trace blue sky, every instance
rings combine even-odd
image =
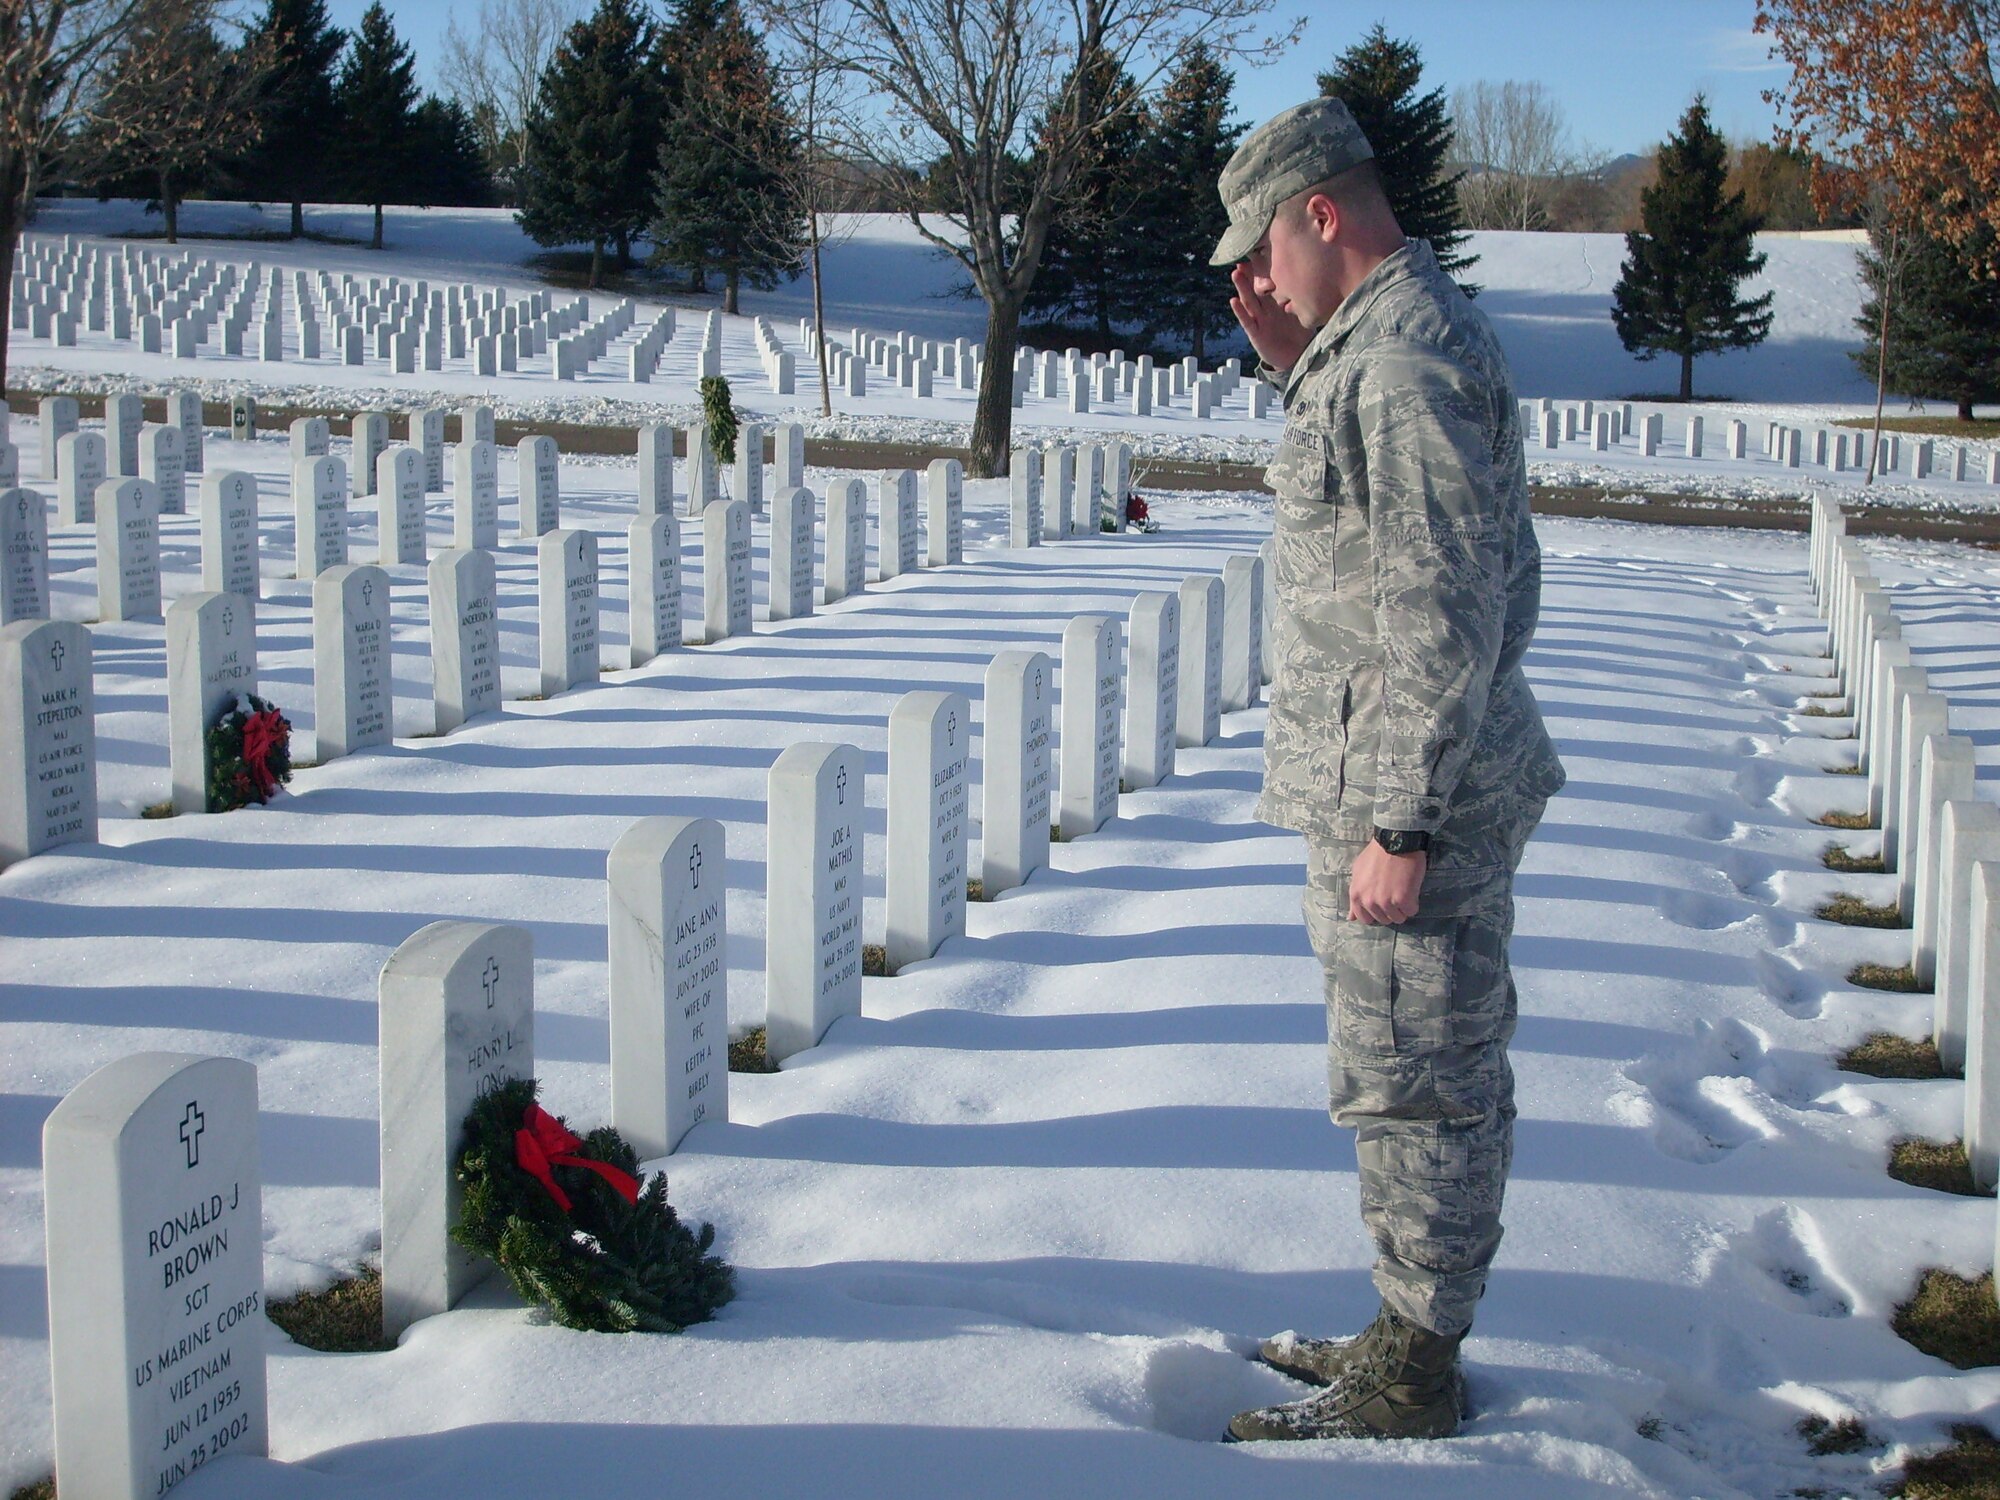
[[[1242,116],[1253,124],[1316,93],[1315,74],[1379,19],[1395,37],[1414,39],[1423,54],[1426,82],[1447,88],[1482,79],[1540,81],[1560,100],[1577,141],[1613,154],[1645,151],[1669,132],[1696,91],[1707,93],[1716,124],[1731,137],[1768,138],[1775,114],[1759,93],[1784,77],[1768,60],[1766,40],[1751,34],[1752,0],[1656,0],[1639,7],[1613,0],[1307,0],[1280,0],[1273,18],[1303,17],[1306,27],[1302,44],[1276,65],[1238,73],[1237,96]],[[455,6],[467,21],[476,11],[476,0],[387,0],[400,32],[416,49],[419,72],[430,85],[449,12]],[[336,25],[357,24],[368,0],[327,0]]]

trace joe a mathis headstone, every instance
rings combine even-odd
[[[1064,629],[1062,649],[1062,708],[1060,740],[1059,824],[1064,841],[1093,832],[1116,813],[1119,788],[1120,629],[1115,617],[1079,614]]]
[[[98,835],[91,633],[79,622],[29,620],[0,626],[0,866],[67,843],[94,841]]]
[[[1124,785],[1133,789],[1152,787],[1173,774],[1177,741],[1180,629],[1179,600],[1176,594],[1148,591],[1136,595],[1129,614],[1130,645],[1124,739]]]
[[[780,753],[769,774],[767,819],[766,1054],[774,1064],[816,1044],[835,1019],[860,1012],[863,898],[864,762],[859,750],[850,745],[800,742]]]
[[[613,845],[607,862],[609,1016],[613,1123],[643,1160],[670,1153],[689,1129],[706,1119],[728,1119],[726,866],[724,828],[711,819],[660,816],[634,823]]]
[[[370,565],[345,565],[327,570],[315,580],[312,589],[316,749],[321,762],[391,742],[393,730],[393,689],[390,671],[390,577],[383,569]]]
[[[671,511],[638,516],[628,528],[630,667],[639,667],[663,652],[679,650],[683,644],[679,523]]]
[[[751,535],[748,509],[736,501],[715,504],[702,511],[704,641],[711,643],[751,630]]]
[[[181,596],[166,613],[169,751],[173,806],[181,814],[207,811],[208,734],[224,710],[232,707],[239,695],[255,694],[258,683],[255,614],[247,601],[232,593],[204,591]]]
[[[540,538],[537,548],[540,686],[545,697],[597,679],[600,671],[598,569],[595,534],[578,529],[553,531]]]
[[[498,637],[496,570],[492,553],[477,549],[445,549],[430,561],[427,574],[433,658],[435,733],[442,735],[479,715],[499,709],[501,685]]]
[[[1007,649],[996,654],[985,673],[983,698],[985,710],[982,827],[982,898],[989,901],[1025,880],[1048,863],[1053,782],[1051,745],[1054,723],[1055,681],[1052,663],[1043,652]]]
[[[267,1445],[261,1198],[256,1067],[241,1059],[149,1052],[122,1057],[89,1075],[52,1110],[43,1127],[43,1180],[57,1484],[63,1495],[112,1500],[157,1500],[199,1468],[229,1454],[263,1455]]]
[[[885,958],[888,972],[932,956],[947,938],[963,935],[966,921],[967,829],[969,816],[970,708],[964,696],[953,692],[917,691],[904,694],[889,716]]]
[[[0,625],[45,618],[49,616],[48,553],[48,504],[38,492],[13,487],[0,493],[0,544],[4,544],[4,563],[0,565]]]
[[[419,1319],[449,1310],[493,1268],[450,1240],[448,1229],[459,1217],[464,1193],[453,1169],[475,1101],[511,1079],[533,1077],[533,954],[529,930],[510,925],[445,920],[423,928],[400,946],[384,966],[379,981],[383,1334],[392,1340]]]

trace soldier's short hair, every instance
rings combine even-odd
[[[1290,223],[1297,224],[1303,220],[1306,206],[1314,196],[1325,196],[1343,210],[1376,203],[1387,204],[1387,199],[1377,160],[1371,157],[1298,193],[1281,206],[1280,211],[1288,215]]]

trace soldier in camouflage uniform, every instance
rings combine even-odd
[[[1362,1216],[1376,1243],[1381,1312],[1364,1334],[1348,1340],[1276,1338],[1263,1346],[1266,1361],[1328,1389],[1307,1401],[1241,1414],[1230,1425],[1235,1438],[1448,1436],[1457,1430],[1463,1395],[1457,1355],[1498,1243],[1515,1105],[1506,1051],[1517,1009],[1508,963],[1514,869],[1546,803],[1564,777],[1520,665],[1539,612],[1539,552],[1528,509],[1522,441],[1510,373],[1489,323],[1441,271],[1427,243],[1405,240],[1382,193],[1369,145],[1340,101],[1323,98],[1280,114],[1241,145],[1219,180],[1232,223],[1212,261],[1235,266],[1233,307],[1285,399],[1286,429],[1268,478],[1276,495],[1274,664],[1261,818],[1307,837],[1306,926],[1325,973],[1332,1119],[1356,1130]]]

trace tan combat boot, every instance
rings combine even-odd
[[[1289,1332],[1264,1340],[1258,1356],[1265,1363],[1296,1379],[1321,1386],[1330,1386],[1352,1365],[1366,1358],[1392,1330],[1391,1315],[1385,1303],[1371,1323],[1360,1334],[1346,1338],[1301,1338]]]
[[[1457,1433],[1463,1392],[1457,1353],[1464,1334],[1444,1336],[1406,1322],[1385,1308],[1376,1325],[1357,1340],[1344,1368],[1325,1391],[1301,1401],[1240,1413],[1229,1423],[1230,1436],[1240,1441],[1339,1438],[1445,1438]]]

